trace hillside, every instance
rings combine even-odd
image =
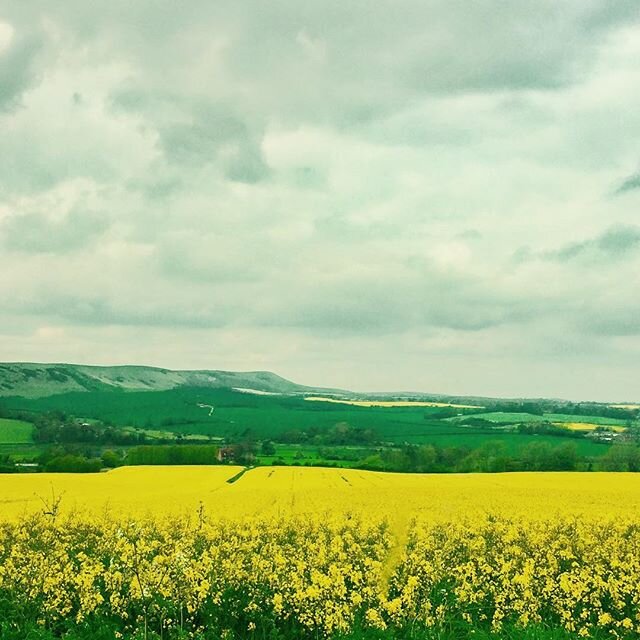
[[[293,393],[308,392],[315,389],[294,383],[270,372],[234,372],[214,370],[174,370],[143,366],[96,366],[64,364],[15,363],[0,363],[0,396],[18,396],[28,398],[37,398],[73,392],[116,391],[165,391],[180,387],[231,388],[273,393]]]

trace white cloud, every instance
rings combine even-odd
[[[9,49],[14,35],[14,30],[11,24],[4,22],[0,20],[0,55],[2,55],[5,51]]]

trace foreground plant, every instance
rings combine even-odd
[[[177,638],[320,638],[324,637],[436,639],[473,637],[554,638],[583,637],[637,637],[640,632],[640,596],[636,588],[640,571],[640,525],[623,519],[593,520],[514,521],[504,517],[478,517],[465,522],[413,522],[406,548],[396,567],[384,566],[397,556],[390,552],[393,542],[384,521],[322,514],[300,517],[209,520],[202,511],[194,519],[85,519],[77,516],[35,515],[18,522],[0,524],[0,637],[5,638]]]

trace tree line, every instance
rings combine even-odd
[[[480,447],[471,449],[466,447],[440,447],[436,445],[411,445],[395,449],[390,448],[384,449],[359,461],[356,466],[363,469],[383,471],[434,473],[446,473],[540,471],[640,471],[640,447],[633,444],[614,444],[602,456],[594,457],[580,455],[575,444],[571,442],[563,443],[555,446],[545,442],[532,442],[511,453],[505,443],[501,441],[483,443]]]

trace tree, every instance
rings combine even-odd
[[[546,442],[532,442],[526,445],[521,451],[520,455],[523,469],[529,471],[541,471],[551,469],[552,447]]]
[[[554,448],[552,455],[552,464],[554,470],[565,471],[570,471],[575,470],[577,464],[578,456],[576,445],[573,443],[566,443]]]
[[[267,456],[276,456],[276,448],[271,440],[263,440],[261,447],[261,451],[262,455]]]
[[[601,457],[601,467],[607,471],[640,471],[640,450],[638,447],[626,444],[615,444],[610,447],[606,454]]]
[[[109,468],[114,468],[120,466],[123,462],[121,456],[113,450],[105,450],[102,454],[101,458],[103,466]]]

